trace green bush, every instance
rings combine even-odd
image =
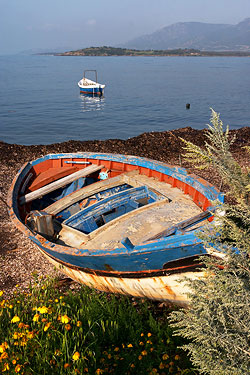
[[[223,205],[224,215],[219,215],[217,219],[221,224],[216,227],[212,225],[203,231],[200,235],[206,245],[216,251],[218,250],[225,256],[221,258],[201,258],[206,266],[207,278],[186,281],[190,288],[190,309],[177,311],[171,314],[171,325],[175,328],[178,335],[191,339],[191,343],[182,346],[189,354],[194,365],[198,367],[201,373],[215,375],[245,375],[250,373],[250,259],[250,216],[249,197],[250,179],[249,170],[241,168],[231,154],[230,147],[235,139],[230,140],[230,134],[227,127],[225,133],[218,114],[212,110],[211,124],[207,133],[207,139],[204,150],[185,140],[186,160],[191,161],[199,168],[213,167],[220,175],[228,188],[228,203]]]

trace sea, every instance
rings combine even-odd
[[[145,132],[158,132],[187,127],[198,129],[206,128],[211,116],[211,108],[220,113],[223,123],[231,129],[236,129],[250,125],[250,57],[244,57],[135,57],[104,56],[98,57],[80,56],[22,55],[0,56],[0,141],[25,145],[49,144],[73,140],[83,140],[129,139]],[[77,83],[83,76],[84,70],[97,70],[98,82],[106,85],[103,98],[80,95]],[[89,72],[87,78],[95,79],[94,72]],[[189,102],[190,108],[186,108]]]

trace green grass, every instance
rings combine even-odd
[[[0,292],[0,372],[11,374],[34,374],[38,375],[49,374],[150,374],[196,374],[191,365],[185,353],[177,347],[181,344],[180,338],[174,337],[167,321],[168,309],[162,308],[159,313],[158,304],[152,302],[137,300],[100,293],[84,287],[76,291],[68,289],[63,291],[56,287],[56,281],[45,279],[38,282],[36,286],[30,289],[30,293],[22,293],[17,291],[11,300],[5,300],[4,292]]]

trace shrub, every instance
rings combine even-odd
[[[186,160],[191,161],[199,168],[213,167],[220,175],[228,188],[229,202],[222,207],[226,214],[218,217],[220,223],[219,227],[211,226],[204,230],[200,235],[208,247],[218,250],[225,256],[219,260],[215,258],[202,259],[206,267],[207,277],[203,279],[186,281],[190,288],[190,309],[177,311],[171,314],[171,325],[177,329],[176,334],[192,340],[189,344],[182,346],[189,354],[193,363],[199,368],[200,373],[215,375],[245,375],[250,373],[250,262],[250,214],[249,201],[250,181],[249,170],[241,168],[232,155],[230,147],[235,139],[230,140],[229,130],[223,131],[223,125],[217,113],[212,110],[211,124],[207,132],[207,139],[204,150],[185,140]]]

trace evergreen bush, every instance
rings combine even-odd
[[[221,375],[245,375],[250,373],[250,237],[250,209],[249,205],[250,177],[249,170],[241,168],[232,155],[230,148],[235,139],[230,140],[230,134],[228,128],[224,132],[222,122],[218,114],[212,110],[211,124],[206,134],[207,138],[204,150],[190,142],[185,141],[185,159],[199,168],[213,167],[220,175],[228,188],[229,202],[223,205],[224,215],[217,217],[221,225],[217,226],[210,225],[199,234],[209,248],[220,251],[223,255],[222,259],[201,257],[206,269],[207,278],[192,280],[186,280],[190,288],[190,308],[172,312],[170,319],[171,324],[176,330],[176,334],[192,340],[189,344],[183,346],[182,348],[188,351],[192,361],[202,374]]]

